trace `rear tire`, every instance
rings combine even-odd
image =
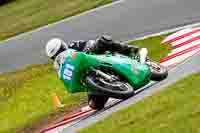
[[[106,96],[94,95],[89,94],[88,97],[88,103],[89,107],[96,110],[100,110],[104,108],[105,105],[109,98],[109,97]]]
[[[108,95],[107,96],[119,99],[126,99],[134,95],[135,93],[134,88],[133,90],[132,86],[125,82],[119,81],[113,83],[109,83],[105,81],[103,82],[102,82],[97,78],[95,77],[97,76],[94,76],[90,75],[86,77],[86,83],[92,90],[97,91],[104,94],[104,95]]]

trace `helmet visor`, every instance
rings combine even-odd
[[[54,56],[51,57],[52,60],[56,60],[54,59],[62,52],[68,49],[67,45],[63,42],[62,43],[59,49]]]

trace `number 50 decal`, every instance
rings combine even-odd
[[[66,64],[65,67],[63,75],[63,78],[67,80],[71,80],[73,75],[74,67],[74,66],[70,64]]]

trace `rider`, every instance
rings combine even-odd
[[[84,41],[80,40],[76,41],[73,41],[67,44],[62,40],[58,38],[54,38],[48,41],[46,45],[46,52],[47,56],[51,58],[54,62],[54,67],[57,71],[60,78],[60,66],[63,62],[64,63],[65,58],[67,55],[67,49],[69,48],[88,53],[92,53],[101,54],[105,53],[107,51],[113,52],[117,52],[122,54],[129,55],[132,53],[137,53],[139,49],[137,46],[129,45],[125,43],[121,43],[119,42],[113,41],[111,37],[106,35],[104,35],[99,37],[95,40]],[[89,97],[89,106],[94,109],[99,108],[103,108],[101,107],[97,107],[98,105],[98,101],[103,101],[105,102],[109,99],[106,97],[101,97],[97,95],[90,94]],[[100,97],[100,100],[98,100],[99,98],[97,97]]]

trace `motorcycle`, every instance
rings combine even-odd
[[[89,104],[95,109],[100,109],[104,107],[104,105],[109,97],[120,99],[126,99],[134,95],[137,90],[146,85],[151,81],[159,81],[163,80],[167,77],[168,73],[167,69],[159,64],[151,60],[147,55],[147,49],[141,49],[138,55],[134,56],[135,57],[130,57],[120,54],[107,53],[102,55],[88,54],[70,49],[67,54],[65,60],[61,66],[60,77],[66,87],[67,91],[71,93],[84,92],[88,92],[93,94],[97,94],[93,99],[93,103]]]

